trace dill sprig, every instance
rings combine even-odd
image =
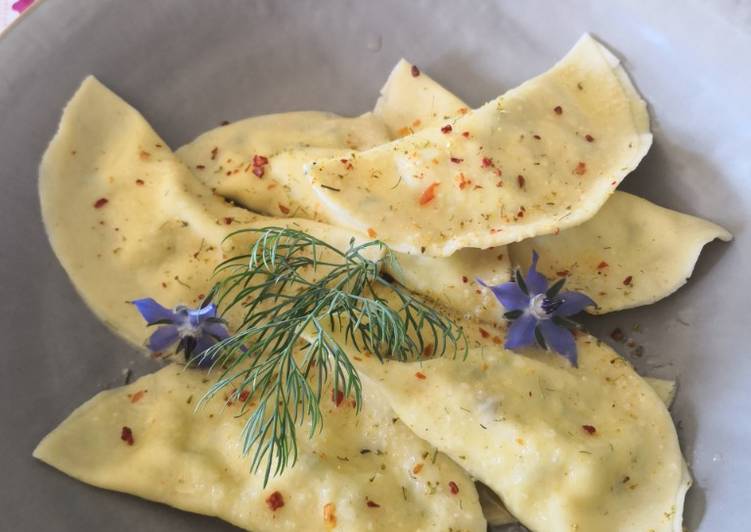
[[[243,402],[243,414],[256,404],[242,431],[242,453],[252,454],[251,469],[254,473],[263,468],[265,486],[271,476],[280,474],[297,460],[296,427],[310,417],[310,438],[322,427],[321,401],[329,379],[333,381],[333,398],[354,397],[356,412],[360,410],[362,402],[361,384],[357,371],[340,342],[377,357],[405,360],[419,356],[427,350],[439,357],[451,349],[455,354],[462,343],[466,354],[467,341],[460,327],[380,273],[384,261],[395,260],[389,248],[379,240],[357,244],[353,238],[345,252],[300,230],[278,227],[236,231],[230,237],[243,233],[257,233],[248,253],[229,258],[217,267],[216,274],[219,278],[210,295],[225,316],[231,311],[242,315],[235,333],[198,356],[197,361],[212,361],[212,368],[221,368],[222,374],[201,400],[200,405],[223,390],[232,389],[231,399]],[[373,261],[365,255],[374,252],[382,258]]]

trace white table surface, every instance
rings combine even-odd
[[[12,5],[14,4],[16,0],[0,0],[0,32],[4,29],[14,20],[20,15],[12,9]]]

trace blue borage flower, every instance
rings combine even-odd
[[[183,352],[187,362],[193,361],[199,367],[208,367],[214,362],[212,357],[199,356],[216,343],[229,337],[229,333],[224,322],[217,314],[217,306],[206,300],[198,309],[193,309],[180,305],[171,310],[163,306],[150,297],[131,301],[149,326],[161,325],[149,338],[146,343],[147,348],[154,353],[163,352],[177,342],[176,353]]]
[[[507,349],[514,350],[537,343],[544,349],[551,349],[568,359],[573,366],[577,367],[577,350],[574,337],[570,329],[575,328],[576,324],[566,318],[582,311],[588,306],[594,306],[595,302],[584,294],[573,291],[561,291],[567,278],[562,278],[549,287],[549,280],[537,271],[538,254],[533,252],[531,265],[525,279],[518,268],[515,272],[513,281],[490,287],[480,279],[476,280],[483,286],[490,289],[506,310],[504,317],[511,322],[504,345]]]

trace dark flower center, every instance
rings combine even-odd
[[[539,320],[544,320],[549,319],[556,310],[564,303],[564,299],[556,296],[549,297],[544,294],[537,294],[530,300],[529,311],[530,314]]]
[[[541,307],[546,314],[550,315],[554,313],[564,302],[563,298],[558,297],[554,297],[550,298],[549,297],[545,297],[542,302]]]

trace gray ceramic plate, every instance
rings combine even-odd
[[[665,206],[714,219],[737,235],[732,245],[710,245],[689,285],[657,305],[593,320],[591,326],[604,335],[615,326],[628,330],[638,324],[641,331],[631,333],[646,349],[638,364],[656,376],[678,376],[681,385],[674,413],[697,484],[690,493],[687,512],[688,527],[709,531],[747,530],[751,495],[751,393],[750,305],[751,135],[751,6],[740,1],[667,3],[616,1],[527,2],[475,1],[310,1],[46,0],[0,38],[0,346],[0,530],[33,531],[231,530],[227,524],[82,485],[30,458],[34,445],[75,407],[103,388],[119,384],[126,367],[141,375],[154,367],[113,335],[85,308],[49,249],[40,220],[36,189],[37,163],[56,126],[62,107],[85,75],[93,73],[142,111],[173,148],[223,121],[264,113],[312,108],[356,115],[370,108],[388,71],[404,55],[472,104],[479,104],[546,68],[564,54],[582,32],[591,31],[619,54],[652,108],[656,144],[642,164],[623,186]]]

